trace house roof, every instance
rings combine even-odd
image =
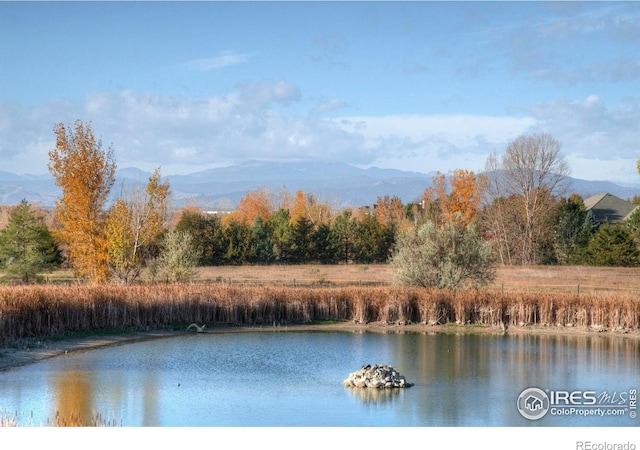
[[[596,220],[601,223],[607,222],[611,224],[627,220],[633,211],[640,206],[608,193],[601,193],[584,199],[585,211],[592,211]]]

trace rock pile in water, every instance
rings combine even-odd
[[[398,372],[395,368],[384,364],[377,364],[375,365],[366,365],[356,372],[350,374],[348,378],[343,381],[343,385],[348,387],[365,388],[403,388],[412,386],[414,384],[406,382],[405,377]]]

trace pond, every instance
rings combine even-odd
[[[0,412],[19,415],[20,424],[44,425],[58,413],[63,416],[100,417],[124,427],[437,427],[462,426],[624,427],[640,425],[635,413],[635,395],[639,378],[639,341],[622,337],[517,334],[501,335],[462,333],[295,331],[260,331],[252,332],[191,334],[83,351],[0,372]],[[342,381],[366,364],[390,364],[415,385],[409,388],[380,390],[345,388]]]

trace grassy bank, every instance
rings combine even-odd
[[[637,296],[622,292],[611,292],[599,295],[523,292],[502,292],[494,290],[454,292],[384,286],[380,287],[328,287],[315,288],[275,286],[241,286],[219,282],[215,284],[185,284],[126,286],[105,285],[101,286],[0,286],[0,345],[11,345],[24,339],[63,336],[71,333],[96,332],[103,330],[148,330],[182,328],[191,323],[248,326],[266,326],[334,321],[443,324],[452,323],[476,324],[486,326],[515,325],[543,325],[573,327],[599,327],[610,330],[637,331],[640,314],[640,303]]]
[[[309,287],[390,286],[393,278],[393,267],[389,264],[350,264],[326,265],[316,264],[294,265],[273,265],[264,266],[256,265],[202,267],[198,268],[197,283],[217,283],[222,282],[247,286],[304,286]],[[529,291],[542,292],[599,294],[607,292],[625,292],[640,296],[640,267],[546,266],[499,266],[497,270],[497,277],[489,288],[502,291]],[[70,271],[60,270],[48,275],[47,278],[51,284],[73,284],[77,283]]]

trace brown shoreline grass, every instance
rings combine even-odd
[[[11,413],[5,410],[4,412],[0,412],[0,428],[15,427],[23,426],[26,427],[91,427],[111,427],[122,426],[122,422],[118,423],[115,419],[107,420],[101,414],[97,413],[88,418],[82,418],[80,414],[74,412],[66,416],[57,411],[54,419],[47,418],[46,422],[37,424],[33,422],[33,413],[27,414],[15,412]]]
[[[184,284],[121,286],[112,285],[22,286],[0,286],[0,346],[14,345],[26,339],[50,338],[84,332],[182,329],[191,323],[239,326],[270,326],[274,324],[308,324],[330,321],[338,322],[403,324],[414,323],[430,324],[466,324],[488,326],[543,326],[586,327],[600,330],[637,331],[640,314],[640,302],[637,296],[624,292],[609,292],[597,295],[544,292],[502,292],[494,289],[467,291],[444,291],[388,286],[366,287],[359,286],[333,287],[244,286],[225,283],[203,284]]]
[[[200,267],[196,281],[200,283],[218,283],[222,282],[247,286],[311,286],[315,287],[362,286],[390,286],[393,278],[393,267],[389,264],[342,264],[330,265],[314,264],[292,265],[277,265],[255,265]],[[640,267],[546,266],[499,266],[497,270],[497,277],[489,288],[503,292],[527,291],[590,294],[599,294],[611,291],[632,293],[640,296]],[[74,284],[74,279],[70,272],[61,270],[48,275],[49,281],[54,284]]]

